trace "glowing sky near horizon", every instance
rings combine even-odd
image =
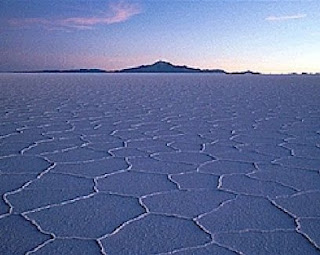
[[[202,68],[218,68],[230,71],[252,70],[267,73],[310,72],[320,72],[320,1],[290,1],[282,0],[266,1],[256,0],[246,1],[200,0],[196,1],[180,0],[58,0],[1,0],[0,5],[0,71],[52,69],[97,68],[111,70],[152,63],[160,59],[180,65],[185,65]]]

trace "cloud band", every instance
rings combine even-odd
[[[136,4],[131,4],[122,2],[118,2],[109,5],[109,10],[104,13],[105,14],[100,16],[86,17],[74,17],[59,19],[36,18],[14,19],[9,20],[9,24],[13,26],[23,27],[40,26],[50,30],[65,29],[91,29],[97,25],[108,25],[116,23],[120,23],[126,21],[135,15],[141,13],[141,8]]]
[[[270,16],[265,19],[265,20],[270,21],[282,21],[291,20],[302,19],[308,16],[305,14],[295,14],[297,15],[283,16]]]

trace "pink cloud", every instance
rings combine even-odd
[[[141,13],[141,8],[136,4],[131,4],[122,2],[113,3],[109,5],[109,9],[102,15],[98,16],[86,17],[74,17],[59,19],[33,18],[17,19],[13,19],[9,20],[9,24],[13,26],[26,27],[36,26],[40,26],[45,28],[49,30],[70,29],[92,29],[96,25],[107,25],[116,23],[120,23],[126,21],[135,15]]]
[[[308,16],[305,14],[295,14],[297,15],[285,16],[270,16],[265,19],[265,20],[270,21],[280,21],[293,20],[306,18]]]

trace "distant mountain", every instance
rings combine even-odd
[[[203,73],[224,74],[241,74],[258,75],[262,73],[249,71],[239,72],[233,72],[229,73],[221,69],[202,69],[189,67],[185,65],[181,66],[172,64],[168,62],[164,61],[158,61],[153,64],[147,65],[143,65],[136,67],[119,70],[113,71],[109,71],[101,69],[82,69],[60,70],[49,70],[27,71],[18,71],[12,73]]]
[[[150,65],[144,65],[136,67],[125,69],[120,70],[115,72],[128,73],[204,73],[202,72],[211,73],[227,73],[223,70],[218,69],[212,70],[203,70],[201,69],[188,67],[184,65],[185,66],[180,66],[174,65],[168,62],[163,61],[159,61],[155,63]]]
[[[42,70],[32,71],[28,71],[14,72],[17,73],[107,73],[108,71],[100,69],[72,69],[70,70]]]
[[[238,72],[232,72],[228,74],[238,74],[242,75],[246,74],[249,75],[247,74],[252,75],[258,75],[262,74],[258,72],[254,72],[249,70],[248,71]]]

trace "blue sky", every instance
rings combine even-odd
[[[160,59],[169,61],[175,64],[184,64],[195,67],[206,68],[220,68],[230,71],[252,70],[266,73],[309,72],[320,72],[320,0],[311,1],[305,0],[297,1],[278,0],[272,1],[250,0],[252,1],[194,0],[77,0],[64,1],[60,0],[1,0],[0,5],[0,71],[20,70],[86,68],[118,69],[143,64],[152,63]]]

